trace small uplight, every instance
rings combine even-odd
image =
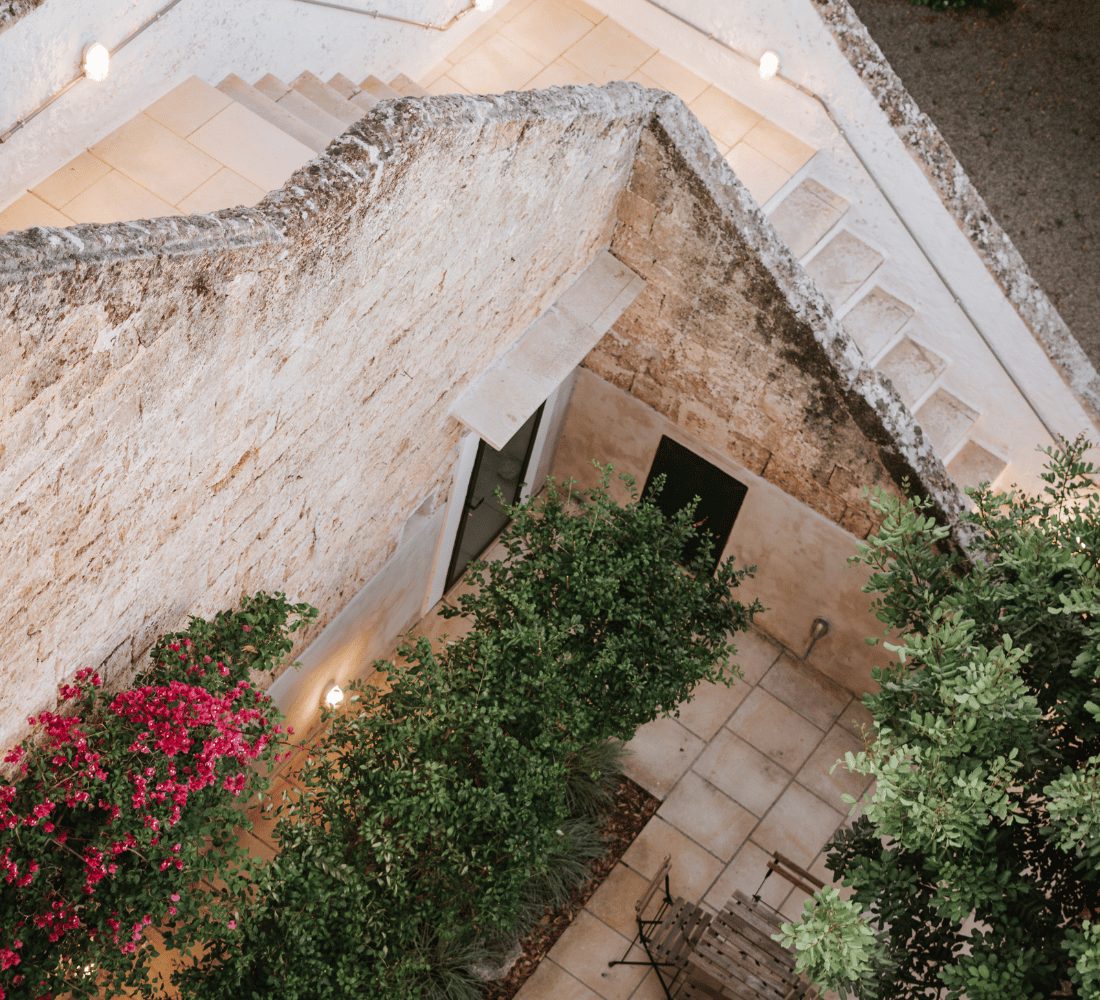
[[[494,6],[496,0],[474,0],[474,6],[476,10],[484,12],[491,10]]]
[[[333,684],[326,693],[324,700],[326,705],[331,708],[336,706],[344,700],[344,693],[338,685]]]
[[[110,63],[110,51],[101,43],[97,42],[91,44],[85,48],[82,60],[82,69],[85,76],[93,82],[103,82],[108,78]]]
[[[777,74],[779,66],[779,58],[776,52],[769,50],[764,52],[760,59],[759,68],[759,74],[761,79],[766,81],[771,79]]]

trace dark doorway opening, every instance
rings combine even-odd
[[[657,505],[668,518],[689,505],[696,497],[700,498],[694,518],[700,531],[707,531],[713,538],[713,547],[706,565],[707,572],[714,573],[747,492],[747,486],[669,437],[663,436],[657,449],[642,496],[650,496],[653,482],[658,475],[665,474],[666,482],[660,493],[654,498]],[[690,564],[700,552],[703,542],[696,538],[685,549],[683,562]]]
[[[531,416],[499,452],[482,440],[479,445],[444,589],[449,590],[469,565],[485,551],[509,521],[494,493],[499,488],[506,504],[518,503],[545,403]]]

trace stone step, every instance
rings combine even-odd
[[[405,95],[391,87],[375,76],[369,74],[360,84],[361,89],[379,100],[386,100],[399,98]]]
[[[322,134],[330,141],[343,133],[346,127],[345,123],[331,115],[300,93],[290,87],[272,74],[267,74],[255,83],[255,87],[289,112]]]
[[[848,210],[849,204],[844,198],[829,190],[815,180],[807,178],[788,195],[771,214],[770,222],[790,248],[795,257],[801,259],[841,220]]]
[[[806,265],[806,272],[812,277],[835,309],[845,304],[865,283],[884,261],[882,254],[845,229],[832,238]]]
[[[328,139],[321,133],[295,116],[235,74],[229,74],[218,84],[216,89],[316,152],[321,153],[328,144]]]
[[[290,84],[291,88],[346,125],[355,124],[362,116],[362,112],[336,91],[314,74],[305,70]]]
[[[378,102],[378,98],[362,90],[343,74],[337,73],[328,81],[328,85],[354,104],[366,111],[370,110]]]
[[[406,75],[402,73],[394,77],[390,82],[389,86],[401,94],[405,96],[421,98],[429,96],[428,91],[415,81]]]

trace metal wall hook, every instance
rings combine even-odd
[[[803,657],[803,661],[807,660],[815,645],[818,640],[828,634],[830,630],[830,624],[827,618],[821,617],[816,617],[812,624],[810,632],[811,641],[807,650]]]

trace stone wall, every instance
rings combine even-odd
[[[866,537],[876,516],[860,493],[863,485],[895,488],[905,475],[932,493],[945,517],[958,511],[961,497],[888,381],[865,365],[835,319],[829,306],[729,170],[704,129],[674,100],[667,100],[642,138],[630,183],[619,204],[612,252],[648,282],[646,289],[584,362],[587,368],[646,403],[691,434],[858,537]]]
[[[112,688],[126,683],[157,635],[233,603],[243,590],[278,589],[321,608],[320,620],[298,651],[343,608],[394,552],[406,520],[429,496],[447,497],[460,427],[446,415],[451,403],[568,285],[610,239],[615,205],[657,95],[628,84],[605,88],[391,103],[367,117],[254,210],[231,210],[204,217],[8,234],[0,245],[0,745],[20,736],[25,716],[54,703],[56,684],[86,665],[103,669]]]

